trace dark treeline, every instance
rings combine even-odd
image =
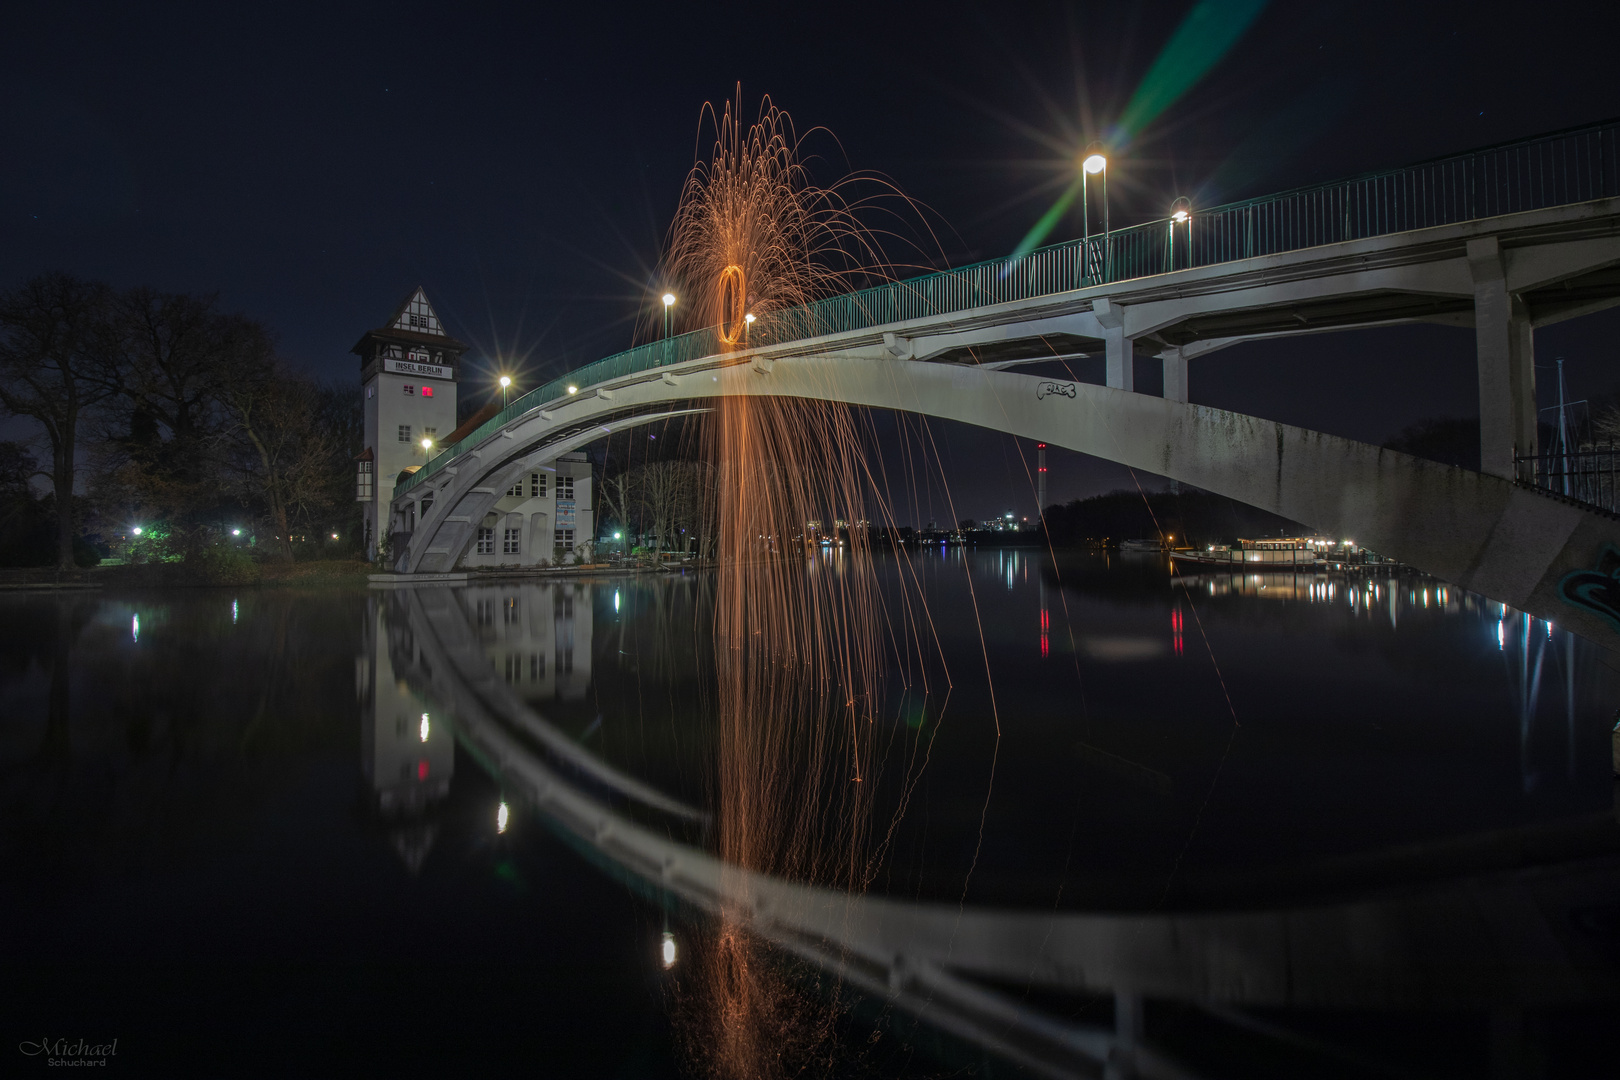
[[[0,413],[28,421],[36,436],[32,443],[0,443],[0,564],[73,567],[115,550],[131,559],[199,562],[242,557],[247,547],[269,557],[292,559],[298,545],[357,535],[351,461],[360,440],[360,402],[350,388],[325,385],[289,368],[277,353],[274,335],[258,321],[221,310],[216,297],[166,293],[146,288],[123,289],[48,272],[0,295]],[[47,494],[40,496],[33,481],[45,481]]]
[[[1212,493],[1183,488],[1181,492],[1144,493],[1124,490],[1047,508],[1044,523],[1050,541],[1054,547],[1078,547],[1133,538],[1173,537],[1177,546],[1229,543],[1237,539],[1309,533],[1304,527],[1285,518]]]

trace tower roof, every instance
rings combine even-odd
[[[381,340],[410,344],[435,346],[458,356],[468,350],[468,345],[448,335],[434,308],[426,297],[424,288],[419,285],[405,297],[385,324],[364,334],[350,351],[366,358],[365,347],[368,341]]]

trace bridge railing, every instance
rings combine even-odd
[[[1607,121],[1400,168],[1201,210],[1195,207],[1188,221],[1177,223],[1167,218],[1043,248],[1017,259],[998,259],[830,297],[797,308],[763,315],[751,330],[751,344],[762,345],[859,330],[1180,270],[1406,231],[1620,195],[1620,121]],[[568,395],[570,385],[582,388],[660,366],[735,351],[712,327],[641,345],[585,366],[524,394],[455,446],[449,447],[395,487],[396,496],[419,484],[519,416]]]
[[[1520,483],[1612,513],[1620,513],[1620,445],[1607,444],[1590,444],[1569,452],[1549,452],[1536,455],[1515,457],[1516,476]]]

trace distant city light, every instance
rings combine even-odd
[[[673,933],[666,931],[662,934],[661,949],[662,966],[667,970],[675,965],[677,957],[677,948]]]
[[[340,538],[338,533],[334,533],[330,535],[332,539],[337,540]]]
[[[132,616],[132,640],[138,642],[140,626],[138,613]]]
[[[499,806],[496,819],[497,827],[497,832],[502,834],[506,831],[509,819],[509,809],[507,804],[503,801]]]

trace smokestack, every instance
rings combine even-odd
[[[1044,520],[1044,510],[1046,505],[1047,491],[1046,443],[1037,443],[1038,457],[1037,490],[1038,512],[1039,519]]]

